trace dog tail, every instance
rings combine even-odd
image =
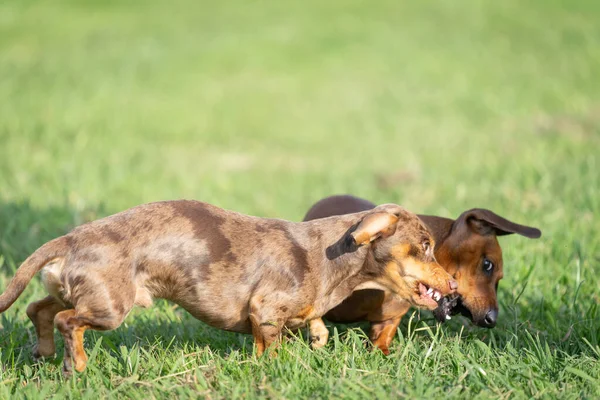
[[[42,246],[26,259],[17,270],[13,278],[8,285],[7,289],[0,296],[0,313],[4,312],[14,303],[24,290],[35,274],[39,271],[49,262],[59,257],[67,255],[68,249],[67,237],[63,236],[46,243]]]

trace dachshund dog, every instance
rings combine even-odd
[[[65,339],[63,371],[66,375],[86,369],[87,358],[82,344],[86,329],[111,330],[119,327],[134,305],[149,307],[154,298],[165,298],[178,304],[198,319],[220,329],[253,334],[257,354],[261,355],[267,347],[278,342],[284,329],[296,329],[323,315],[361,287],[381,287],[412,304],[435,308],[437,299],[455,292],[458,283],[435,261],[433,250],[435,242],[426,227],[418,217],[397,205],[389,204],[353,214],[299,223],[248,216],[196,201],[181,200],[146,204],[78,227],[69,233],[43,245],[22,264],[0,299],[0,312],[4,312],[19,296],[38,270],[49,296],[28,306],[27,314],[35,326],[37,338],[33,357],[48,357],[55,353],[53,332],[55,326]]]
[[[496,324],[498,313],[497,292],[498,282],[503,276],[503,266],[502,251],[496,237],[516,233],[529,238],[538,238],[542,235],[538,229],[513,223],[486,209],[471,209],[463,213],[455,220],[434,216],[418,215],[428,227],[436,241],[435,256],[440,265],[458,281],[457,296],[443,297],[433,314],[442,322],[459,313],[469,318],[478,326],[493,328]],[[375,347],[388,354],[390,345],[402,317],[410,307],[410,303],[386,290],[365,289],[355,291],[349,298],[325,315],[326,319],[335,322],[354,322],[364,320],[371,321],[370,337]],[[304,218],[305,221],[368,210],[376,206],[367,200],[348,195],[326,197],[313,205]],[[312,338],[313,346],[320,347],[326,343],[328,332],[321,320],[313,320],[309,324],[319,330],[319,337]]]

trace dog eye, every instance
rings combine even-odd
[[[492,270],[493,272],[494,264],[489,259],[485,258],[484,257],[483,264],[483,268],[486,273],[491,274]]]
[[[429,241],[427,240],[425,240],[422,244],[424,251],[427,252],[429,251],[431,245]]]

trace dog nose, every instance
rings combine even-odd
[[[496,325],[498,314],[498,310],[496,309],[490,309],[487,313],[484,319],[485,326],[488,328],[492,328]]]
[[[450,280],[449,282],[449,286],[451,290],[456,290],[458,287],[458,283],[454,280]]]

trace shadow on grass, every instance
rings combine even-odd
[[[170,348],[178,352],[188,353],[196,351],[200,348],[209,347],[210,351],[223,357],[234,351],[239,351],[252,354],[253,344],[253,335],[226,331],[214,328],[196,319],[181,307],[165,300],[157,299],[149,309],[136,309],[128,316],[123,325],[113,332],[104,334],[109,340],[116,339],[119,343],[129,346],[136,344],[148,348],[156,346],[163,348]]]

